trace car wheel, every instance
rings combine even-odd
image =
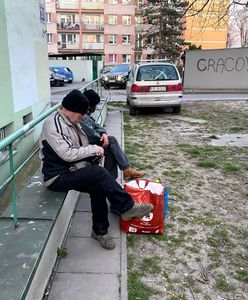
[[[60,81],[59,86],[64,86],[64,81],[63,83],[61,82]]]
[[[173,109],[173,113],[180,113],[181,109],[181,105],[177,106],[174,106]]]
[[[136,109],[129,104],[129,114],[132,115],[136,115],[137,111]]]

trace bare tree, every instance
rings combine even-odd
[[[230,16],[229,25],[229,30],[228,34],[229,38],[228,47],[247,47],[248,45],[248,10],[238,9],[237,11],[233,12],[234,13]]]
[[[248,0],[222,0],[221,5],[219,1],[213,0],[207,0],[203,1],[199,0],[191,0],[187,8],[184,13],[185,16],[193,18],[193,23],[196,16],[199,23],[200,22],[201,29],[202,28],[209,26],[217,28],[221,28],[223,25],[228,26],[228,19],[237,11],[248,11]],[[211,16],[215,16],[212,20]]]

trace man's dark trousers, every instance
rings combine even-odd
[[[129,162],[125,154],[121,148],[117,140],[114,136],[108,136],[109,140],[109,144],[105,149],[105,155],[104,168],[108,170],[111,175],[116,179],[118,176],[118,170],[117,165],[122,170],[130,166]]]
[[[116,182],[114,178],[107,170],[100,166],[96,165],[93,165],[88,167],[82,168],[75,171],[68,171],[60,175],[52,184],[49,189],[59,192],[67,192],[70,190],[75,190],[81,192],[90,193],[93,225],[94,232],[99,235],[103,235],[107,233],[109,225],[108,218],[108,209],[106,199],[107,197],[113,209],[121,214],[133,207],[134,203],[129,194],[125,192],[121,186]]]

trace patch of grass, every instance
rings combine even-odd
[[[128,292],[129,290],[128,299],[131,300],[135,300],[140,299],[145,300],[149,300],[152,295],[156,295],[161,293],[159,291],[148,286],[143,283],[142,282],[140,279],[140,274],[137,272],[130,272],[128,275]]]
[[[197,165],[200,167],[205,168],[217,168],[219,167],[217,163],[215,161],[209,160],[200,160],[202,161],[198,161]]]
[[[215,226],[220,224],[220,221],[219,221],[215,219],[213,218],[215,217],[209,216],[206,214],[207,215],[202,215],[194,216],[194,219],[197,224],[206,226],[210,227]]]
[[[231,172],[235,172],[240,171],[241,167],[240,164],[231,162],[227,162],[223,164],[223,167],[225,171]]]
[[[184,217],[179,217],[178,219],[181,224],[189,224],[189,222],[190,222],[188,218]]]
[[[229,237],[229,235],[227,229],[223,227],[224,228],[221,228],[215,229],[212,235],[209,235],[208,239],[207,237],[207,244],[213,247],[217,248],[223,244],[224,243],[225,245],[230,247],[233,246],[231,241]]]
[[[242,268],[240,268],[240,269],[236,271],[236,275],[233,277],[236,279],[243,282],[248,283],[248,271]]]
[[[108,107],[116,107],[127,108],[127,106],[126,102],[120,101],[109,101],[108,103]]]
[[[149,274],[157,274],[161,272],[161,267],[159,265],[159,261],[161,261],[161,258],[154,256],[155,257],[148,258],[144,258],[140,266],[140,271],[144,274],[148,273]]]
[[[227,130],[230,132],[236,132],[234,133],[240,132],[246,129],[242,127],[232,126],[234,127],[231,127]]]
[[[67,256],[68,254],[67,249],[62,247],[60,248],[59,246],[57,249],[57,256],[60,260],[61,259]]]
[[[192,172],[182,172],[181,170],[177,170],[174,169],[170,170],[163,171],[163,173],[161,174],[167,177],[175,178],[188,179],[192,178]]]
[[[220,291],[224,292],[228,292],[233,291],[234,288],[227,282],[224,276],[220,276],[216,278],[216,288]]]
[[[201,151],[197,148],[191,148],[193,149],[188,149],[187,152],[188,153],[190,154],[192,158],[196,158],[201,156]]]
[[[175,248],[177,248],[181,246],[185,243],[186,237],[186,232],[184,231],[179,231],[177,235],[173,236],[172,235],[168,236],[168,239],[169,245]]]
[[[216,250],[214,250],[208,253],[209,258],[210,258],[215,261],[219,261],[220,257],[220,252]]]
[[[198,254],[200,251],[198,247],[194,246],[185,246],[184,249],[192,253]]]

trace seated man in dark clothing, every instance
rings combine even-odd
[[[115,211],[119,212],[122,219],[127,220],[137,217],[142,217],[150,213],[154,207],[150,204],[135,204],[129,194],[121,187],[107,170],[95,163],[89,159],[97,155],[103,157],[105,149],[97,145],[93,145],[89,144],[87,136],[81,129],[78,123],[82,121],[86,112],[88,111],[88,99],[78,90],[73,90],[62,100],[62,108],[58,110],[47,118],[44,122],[40,138],[40,157],[43,161],[42,172],[44,175],[44,184],[51,190],[61,192],[66,192],[70,190],[89,193],[91,198],[92,220],[93,223],[91,236],[98,241],[102,247],[109,250],[115,248],[115,243],[112,237],[108,236],[108,229],[109,225],[108,218],[108,209],[106,197]]]
[[[100,101],[99,95],[93,90],[87,90],[83,93],[87,98],[89,102],[89,108],[83,119],[80,123],[82,129],[88,137],[90,144],[95,144],[100,145],[104,148],[105,152],[105,156],[104,167],[111,173],[114,178],[118,178],[118,174],[117,165],[123,171],[123,175],[125,180],[142,177],[146,174],[131,167],[127,157],[121,148],[117,140],[114,136],[108,136],[106,130],[102,126],[97,123],[91,115],[95,110]]]

